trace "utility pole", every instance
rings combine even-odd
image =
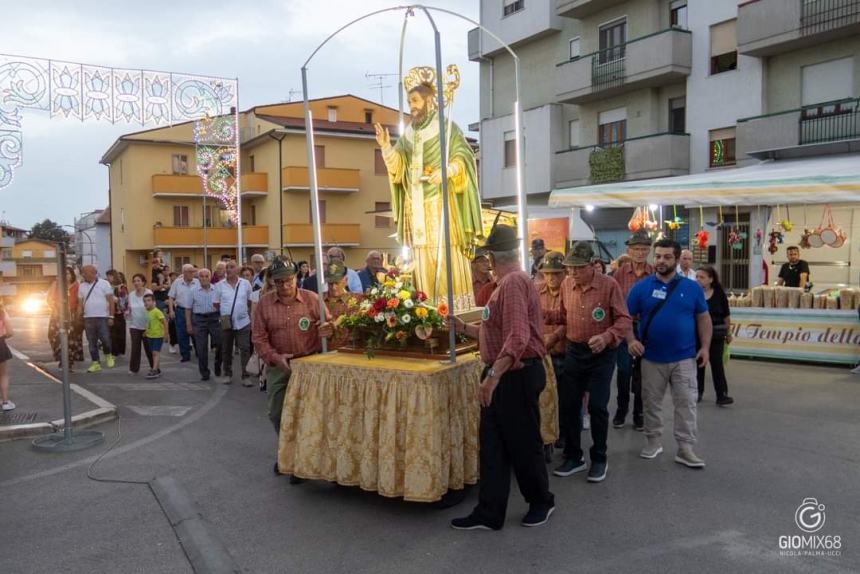
[[[294,89],[290,89],[288,95],[288,99],[287,101],[288,103],[293,101],[293,96],[302,94],[301,90]]]

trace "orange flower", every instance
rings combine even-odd
[[[438,305],[437,310],[440,315],[444,317],[446,317],[447,316],[449,312],[449,308],[447,304],[443,301]]]
[[[396,309],[400,303],[399,299],[395,297],[388,300],[387,305],[388,309]]]
[[[386,321],[387,327],[391,328],[397,325],[397,317],[393,315],[388,317],[387,317]]]
[[[397,331],[396,335],[395,335],[397,340],[402,340],[406,338],[407,334],[406,332],[402,331]]]

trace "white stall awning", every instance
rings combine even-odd
[[[573,207],[591,205],[602,207],[634,207],[649,204],[697,206],[711,206],[842,203],[860,202],[860,154],[852,153],[822,157],[764,161],[758,164],[741,168],[716,170],[692,175],[566,188],[552,191],[548,202],[550,207]]]

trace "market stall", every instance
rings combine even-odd
[[[568,188],[553,191],[549,201],[550,207],[625,207],[640,214],[630,222],[655,233],[671,234],[684,225],[698,264],[712,263],[721,274],[732,305],[733,355],[856,364],[860,359],[860,327],[855,290],[860,269],[860,253],[850,238],[860,232],[860,154],[848,153],[821,157],[765,161],[746,167],[710,171],[693,175]],[[811,292],[774,287],[788,246],[799,245],[801,258],[810,263]],[[673,217],[683,210],[689,217]]]

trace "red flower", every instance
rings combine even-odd
[[[372,319],[378,314],[378,312],[375,308],[372,308],[367,312],[367,316]]]
[[[399,277],[400,273],[398,272],[400,271],[395,268],[391,268],[393,269],[389,270],[388,275],[393,278]]]
[[[374,302],[373,307],[373,309],[377,311],[381,311],[385,309],[386,305],[387,302],[385,298],[379,298]]]
[[[415,292],[415,296],[416,296],[418,300],[422,302],[427,300],[427,296],[424,292],[419,290]]]

